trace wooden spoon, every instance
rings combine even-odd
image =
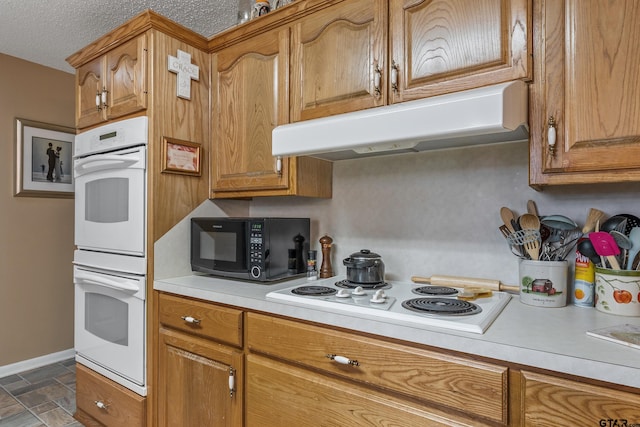
[[[538,216],[528,213],[526,213],[520,216],[519,221],[521,228],[527,230],[540,230],[540,220]]]
[[[505,207],[501,207],[500,211],[500,215],[502,220],[511,233],[515,232],[515,230],[512,224],[512,221],[515,221],[515,216],[514,214],[509,208]]]
[[[591,208],[588,213],[584,226],[581,233],[586,234],[594,230],[597,224],[605,218],[606,214],[598,209]]]

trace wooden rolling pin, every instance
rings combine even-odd
[[[518,293],[520,290],[518,286],[505,285],[498,280],[452,276],[435,275],[428,278],[426,277],[413,276],[411,279],[414,283],[424,283],[438,286],[461,287],[476,287],[485,288],[498,291],[506,291]]]

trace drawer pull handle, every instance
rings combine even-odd
[[[101,401],[96,401],[94,402],[97,407],[102,410],[106,410],[107,409],[109,405],[108,405]]]
[[[352,360],[346,357],[333,354],[327,354],[326,357],[340,364],[354,366],[359,366],[359,362],[356,360]]]
[[[235,390],[235,370],[231,366],[229,369],[229,385],[230,397],[233,398]]]
[[[183,316],[181,317],[185,322],[193,324],[200,324],[201,320],[199,319],[197,319],[191,316]]]

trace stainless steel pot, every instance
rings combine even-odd
[[[367,249],[363,249],[358,252],[351,254],[350,257],[344,259],[343,263],[347,268],[347,280],[348,280],[354,283],[367,284],[374,284],[384,282],[385,267],[380,255],[374,253]]]

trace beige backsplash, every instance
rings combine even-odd
[[[335,274],[346,273],[341,259],[365,247],[379,253],[384,259],[388,280],[408,280],[413,275],[449,274],[499,279],[507,283],[517,283],[518,260],[510,251],[498,228],[501,223],[499,212],[500,206],[508,206],[519,214],[525,212],[527,200],[534,199],[541,215],[562,214],[571,217],[582,225],[590,208],[595,207],[611,215],[624,212],[640,215],[639,188],[638,184],[560,187],[537,192],[528,186],[528,148],[525,142],[498,145],[341,161],[334,164],[333,198],[326,200],[298,198],[257,198],[250,202],[250,216],[309,216],[312,220],[311,236],[316,249],[320,249],[317,239],[326,233],[334,239],[332,262]]]
[[[381,255],[385,263],[387,279],[408,281],[412,275],[448,274],[497,279],[509,284],[517,283],[518,263],[498,229],[501,223],[499,212],[500,206],[508,206],[518,214],[525,212],[527,200],[534,199],[541,215],[560,214],[567,215],[582,225],[590,207],[598,208],[610,215],[626,212],[640,216],[640,186],[636,184],[619,184],[554,187],[538,192],[528,187],[528,151],[526,142],[340,161],[334,164],[333,199],[315,199],[296,197],[256,198],[251,201],[239,200],[206,201],[190,216],[298,216],[311,218],[312,247],[320,251],[318,240],[324,233],[333,237],[332,263],[335,274],[346,274],[342,259],[365,247]],[[190,274],[188,217],[158,241],[155,246],[155,277],[159,279]]]

